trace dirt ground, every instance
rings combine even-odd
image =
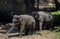
[[[56,35],[52,32],[45,30],[37,32],[36,33],[32,35],[22,36],[22,38],[20,38],[17,36],[16,35],[20,34],[18,33],[11,33],[9,34],[10,38],[8,39],[56,39]],[[0,34],[0,39],[4,39],[5,38],[5,34],[1,33]]]

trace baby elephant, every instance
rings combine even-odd
[[[49,30],[52,30],[52,27],[53,27],[53,16],[51,14],[49,14],[49,12],[43,12],[42,10],[41,12],[38,12],[39,15],[39,19],[38,20],[39,20],[39,26],[40,26],[40,28],[42,30],[43,27],[45,27],[45,28],[49,28]],[[45,25],[43,23],[45,23]],[[44,25],[44,26],[43,26]],[[47,26],[46,26],[47,25]],[[43,27],[42,26],[43,26]]]
[[[53,16],[49,13],[51,12],[39,11],[37,12],[32,13],[34,14],[36,15],[34,15],[37,20],[38,20],[39,24],[39,28],[41,31],[43,27],[47,27],[48,29],[48,26],[45,25],[49,24],[49,29],[50,28],[49,30],[51,30],[53,26],[52,27],[53,23]],[[42,25],[45,24],[44,26]]]
[[[35,20],[32,16],[28,15],[20,15],[19,21],[20,25],[20,36],[22,36],[22,33],[25,28],[26,30],[30,31],[31,35],[35,28]]]
[[[32,35],[32,32],[35,28],[35,20],[32,16],[28,15],[14,15],[13,17],[12,24],[12,28],[11,26],[10,31],[7,32],[10,32],[16,27],[14,26],[19,27],[20,31],[20,34],[19,32],[21,38],[22,36],[23,31],[29,29],[27,30],[31,32]],[[16,26],[17,25],[19,26]],[[8,34],[7,35],[8,37]]]

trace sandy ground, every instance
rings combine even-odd
[[[52,32],[45,30],[37,32],[33,35],[22,36],[22,38],[20,38],[17,36],[16,35],[20,34],[18,33],[10,33],[9,36],[12,36],[8,39],[56,39],[56,35]],[[5,38],[5,34],[1,33],[0,34],[0,39],[4,39]]]

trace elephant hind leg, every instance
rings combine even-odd
[[[33,26],[33,35],[36,31],[35,29],[36,25],[35,27],[35,21],[32,26]]]
[[[31,34],[31,35],[35,33],[35,22],[32,22],[30,30]]]
[[[25,31],[25,35],[29,35],[28,34],[29,29],[26,29]]]

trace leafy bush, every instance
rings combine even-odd
[[[58,21],[59,24],[60,22],[60,17],[59,19],[60,15],[60,10],[53,12],[51,12],[51,16],[52,14],[56,23]],[[59,30],[60,32],[60,26],[55,26],[54,29],[54,31],[58,32]]]
[[[60,10],[53,12],[51,12],[51,15],[60,15]]]
[[[53,31],[56,35],[56,39],[60,39],[60,26],[55,26]]]
[[[60,30],[60,26],[55,26],[54,29],[54,31],[59,32]]]
[[[54,30],[54,32],[56,35],[57,39],[60,39],[60,25],[58,26],[56,26],[56,24],[60,23],[60,10],[53,12],[51,12],[51,15],[53,15],[55,21],[54,24],[56,22],[55,26],[53,32]],[[59,23],[57,23],[57,22],[58,22]]]

